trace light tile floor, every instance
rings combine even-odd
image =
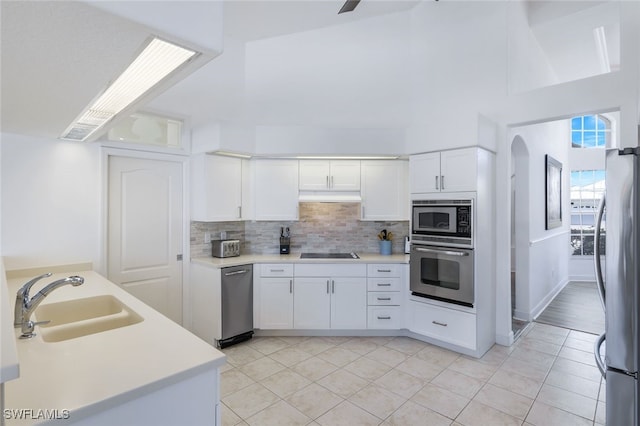
[[[596,336],[534,322],[512,347],[495,346],[481,359],[470,358],[408,337],[259,337],[224,350],[228,361],[221,374],[222,425],[379,425],[462,425],[471,426],[524,425],[597,425],[605,423],[604,384],[591,353]]]

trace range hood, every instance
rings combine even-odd
[[[300,191],[299,196],[299,202],[329,202],[342,203],[349,202],[358,203],[362,201],[360,192],[332,191]]]

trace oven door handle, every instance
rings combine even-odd
[[[415,250],[419,252],[432,253],[453,256],[469,256],[468,252],[457,251],[447,250],[434,249],[419,247],[415,247]]]

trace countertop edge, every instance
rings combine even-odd
[[[191,257],[191,263],[217,268],[231,267],[246,264],[277,263],[310,264],[364,264],[374,263],[378,264],[385,263],[409,264],[409,254],[403,254],[382,255],[375,253],[358,253],[360,259],[300,259],[300,253],[292,253],[288,255],[270,254],[247,254],[234,257],[221,258],[207,257]]]
[[[1,323],[0,328],[1,343],[0,352],[0,384],[12,380],[19,378],[19,364],[17,348],[14,336],[12,309],[10,304],[10,300],[15,300],[15,298],[10,298],[5,272],[4,261],[0,258],[0,290],[0,319]]]

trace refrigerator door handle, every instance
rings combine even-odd
[[[606,298],[605,285],[602,272],[600,248],[601,231],[601,227],[605,206],[606,208],[606,195],[603,194],[598,207],[594,239],[594,259],[595,273],[598,291],[603,308],[606,312],[606,303],[605,305]]]
[[[602,345],[606,339],[606,332],[599,336],[599,337],[594,344],[594,355],[597,366],[600,371],[603,378],[605,377],[606,373],[606,367],[604,362],[600,354],[600,349]]]

